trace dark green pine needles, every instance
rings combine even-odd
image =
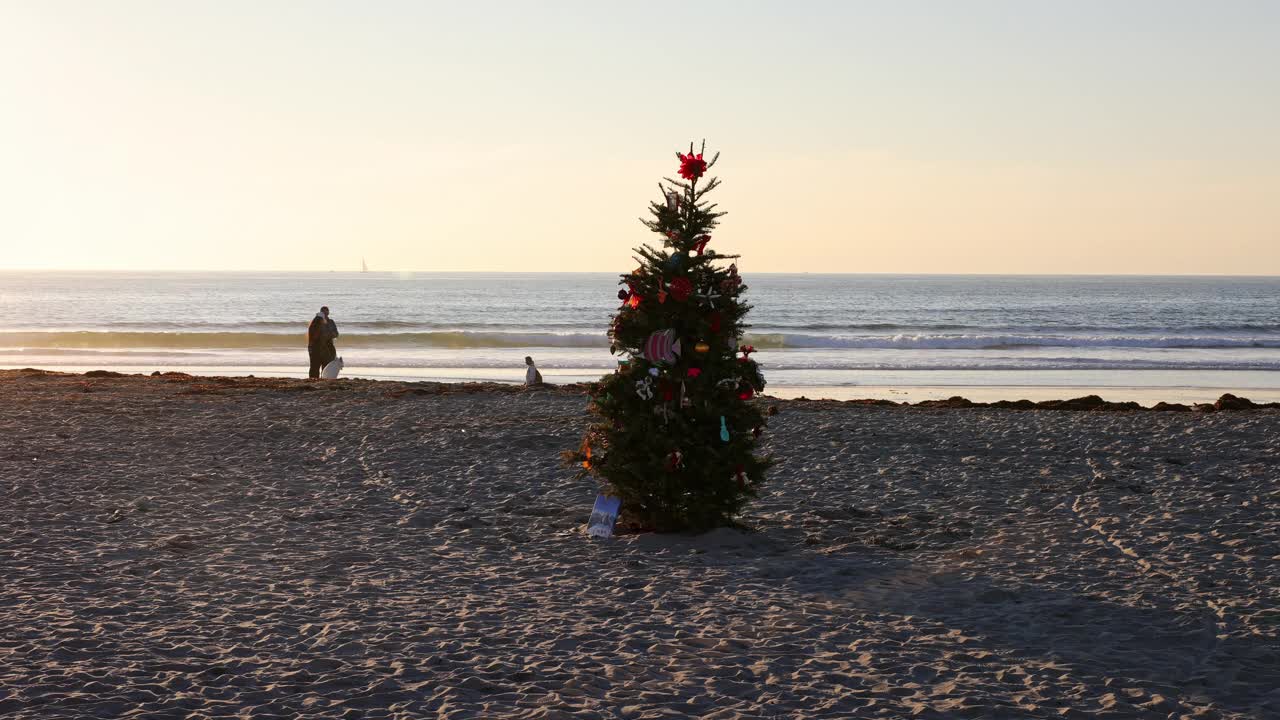
[[[679,153],[681,181],[668,178],[658,185],[663,197],[650,205],[651,219],[641,221],[662,238],[662,249],[644,245],[636,249],[639,268],[621,277],[620,306],[609,329],[612,353],[623,356],[616,371],[592,386],[590,409],[594,418],[579,449],[565,454],[568,459],[603,482],[606,492],[621,497],[623,525],[662,531],[705,529],[732,524],[747,502],[756,495],[772,458],[757,456],[753,450],[767,420],[753,397],[766,386],[758,365],[750,356],[753,348],[739,345],[750,306],[740,300],[745,289],[731,255],[722,255],[707,247],[721,213],[703,198],[720,184],[715,177],[699,183],[720,156],[707,161],[690,146],[689,154]]]

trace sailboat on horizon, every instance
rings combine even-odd
[[[361,263],[362,267],[361,272],[364,273],[370,272],[364,258],[362,257]]]

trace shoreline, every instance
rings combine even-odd
[[[914,388],[910,389],[854,386],[848,394],[857,395],[859,391],[867,391],[864,397],[809,397],[815,388],[794,388],[772,389],[758,396],[764,401],[829,405],[871,406],[931,409],[960,409],[983,408],[1014,410],[1201,412],[1253,410],[1280,410],[1280,400],[1254,399],[1244,394],[1218,389],[1199,388],[1202,401],[1160,392],[1166,388],[1126,388],[1131,391],[1143,390],[1142,397],[1147,401],[1109,399],[1099,394],[1115,388],[1026,387],[1002,386],[980,388],[969,386]],[[528,388],[519,382],[410,380],[389,378],[342,377],[335,381],[309,381],[305,377],[255,374],[201,375],[175,371],[142,373],[132,373],[101,369],[73,372],[32,368],[0,369],[0,381],[36,377],[157,380],[209,385],[226,389],[275,389],[322,384],[372,383],[385,386],[389,392],[404,394],[509,393],[550,392],[559,394],[586,395],[590,382],[549,383],[537,388]],[[1217,391],[1216,397],[1205,397],[1210,390]],[[1054,390],[1063,391],[1060,396],[1050,396]]]

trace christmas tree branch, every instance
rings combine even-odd
[[[696,193],[695,199],[700,198],[707,193],[719,186],[720,182],[719,178],[713,177],[708,180],[706,186]]]
[[[691,187],[689,183],[675,180],[669,177],[664,176],[663,181],[667,182],[674,188],[679,188],[687,193]]]

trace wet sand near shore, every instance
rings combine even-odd
[[[99,717],[406,718],[903,718],[1280,718],[1280,411],[1227,402],[1159,413],[1085,401],[1052,409],[763,399],[779,408],[764,438],[779,460],[765,493],[743,517],[745,528],[693,536],[640,534],[593,542],[582,533],[596,489],[560,466],[559,451],[576,446],[585,420],[582,388],[385,382],[64,374],[0,371],[0,535],[0,716],[26,719]]]

